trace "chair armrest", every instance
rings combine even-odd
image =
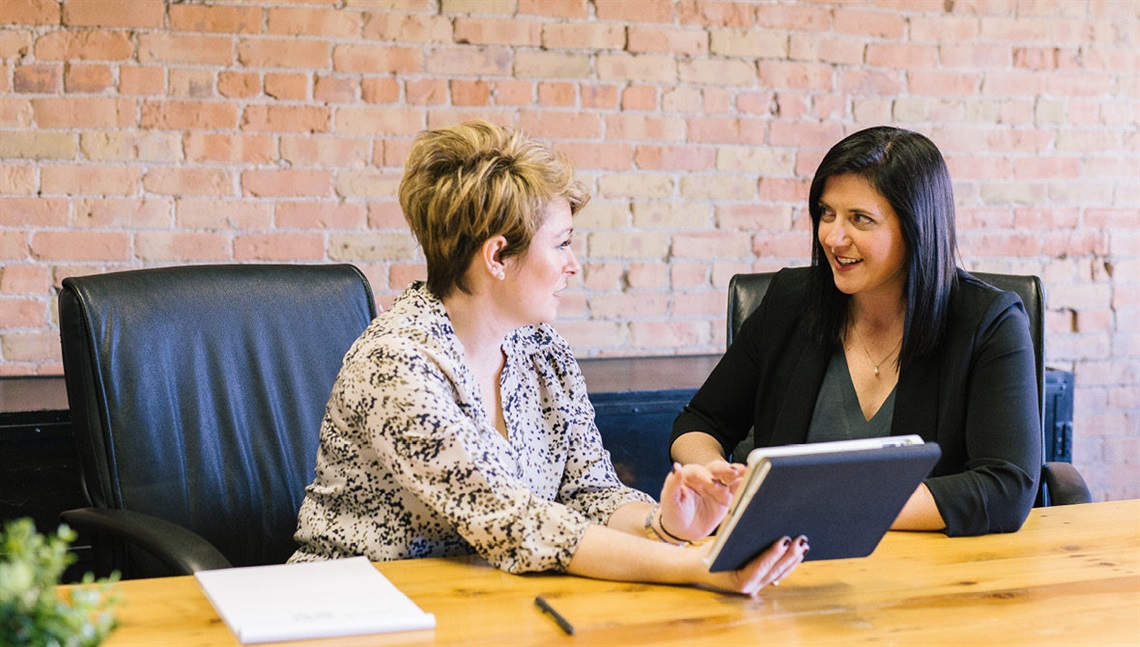
[[[1071,464],[1063,462],[1046,462],[1043,467],[1042,475],[1049,493],[1051,505],[1065,505],[1087,503],[1092,503],[1091,493],[1079,472]]]
[[[60,519],[75,529],[82,529],[113,536],[145,550],[173,570],[175,575],[190,575],[197,571],[232,567],[227,558],[211,544],[199,535],[181,526],[162,519],[134,511],[89,507],[61,512]]]

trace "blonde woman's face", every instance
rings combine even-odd
[[[556,198],[547,205],[543,223],[535,234],[525,255],[511,258],[507,267],[507,281],[511,288],[511,307],[520,326],[553,321],[560,304],[559,292],[566,288],[570,277],[579,273],[581,268],[571,248],[571,236],[573,232],[572,214],[568,201],[563,198]]]

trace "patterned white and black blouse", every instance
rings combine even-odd
[[[301,546],[289,561],[295,562],[363,555],[374,561],[478,552],[496,567],[513,573],[565,569],[589,523],[604,524],[620,505],[652,498],[620,483],[600,439],[582,375],[569,347],[551,326],[544,324],[516,329],[503,343],[506,360],[501,379],[501,394],[509,441],[489,422],[477,381],[464,364],[461,345],[440,300],[418,281],[375,319],[347,353],[323,419],[315,476],[300,507],[296,539]]]

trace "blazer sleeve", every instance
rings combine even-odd
[[[1017,531],[1026,519],[1035,499],[1042,462],[1040,415],[1037,405],[1036,372],[1033,344],[1029,332],[1027,315],[1016,295],[1000,292],[991,302],[974,329],[972,353],[964,369],[966,384],[964,390],[965,402],[943,403],[943,407],[962,406],[965,411],[963,424],[937,440],[945,446],[950,443],[964,444],[965,465],[949,466],[957,472],[929,478],[926,482],[947,525],[945,532],[953,536]],[[955,372],[954,379],[962,379],[962,373]],[[949,437],[961,433],[961,438]]]

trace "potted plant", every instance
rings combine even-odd
[[[96,581],[90,572],[85,575],[81,584],[62,594],[56,590],[64,571],[76,558],[67,548],[76,536],[75,531],[62,524],[55,535],[46,536],[38,533],[31,519],[24,518],[6,522],[0,534],[0,645],[88,646],[99,644],[115,626],[112,610],[117,599],[107,588],[118,576]]]

